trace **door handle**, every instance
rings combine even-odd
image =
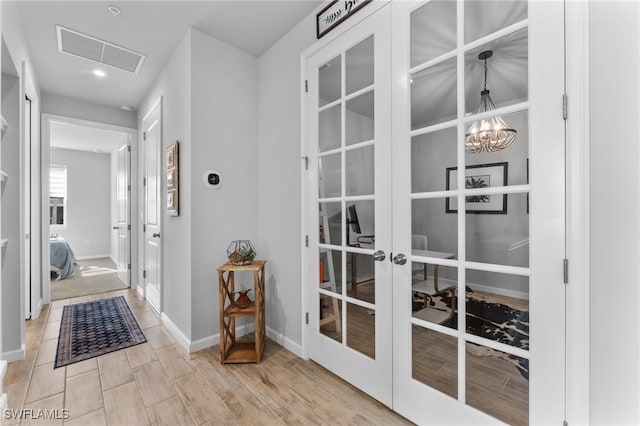
[[[153,232],[152,237],[157,238],[161,237],[160,236],[160,233],[154,233]]]
[[[406,256],[404,254],[400,253],[393,257],[393,261],[395,264],[402,265],[406,264],[407,260]]]
[[[385,251],[379,250],[375,252],[374,251],[373,257],[374,261],[385,261],[383,260],[387,257],[386,256],[384,252]]]

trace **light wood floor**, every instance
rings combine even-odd
[[[466,343],[466,399],[468,404],[511,425],[528,425],[529,382],[519,372],[513,359],[502,352],[488,348]],[[458,398],[458,341],[454,338],[422,327],[412,326],[412,378],[453,398]],[[375,359],[375,317],[369,310],[348,303],[346,340],[348,346],[370,357]],[[528,301],[479,291],[473,291],[474,298],[495,303],[501,303],[522,310],[528,310]],[[359,299],[373,303],[375,282],[369,281],[358,285],[357,295]],[[342,335],[336,329],[334,321],[321,327],[321,332],[330,338],[341,341]],[[330,299],[325,297],[321,304],[328,313],[333,312]],[[339,317],[342,318],[342,307],[338,304]]]
[[[263,360],[260,364],[220,365],[218,346],[189,355],[182,351],[161,324],[159,318],[135,291],[123,290],[104,294],[57,301],[45,306],[39,319],[27,322],[25,360],[10,364],[3,387],[9,398],[8,408],[55,409],[69,409],[70,418],[64,425],[153,425],[334,424],[383,425],[410,424],[406,420],[313,362],[302,360],[272,341],[268,342]],[[147,343],[53,370],[62,307],[66,304],[83,302],[118,295],[125,296],[147,339]],[[51,423],[41,420],[21,422],[3,419],[1,424],[63,424],[63,420]]]

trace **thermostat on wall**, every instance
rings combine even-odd
[[[203,178],[205,185],[213,189],[218,189],[221,185],[222,181],[220,173],[214,170],[210,170],[206,171]]]

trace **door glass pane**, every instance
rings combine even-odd
[[[339,342],[342,340],[342,316],[341,301],[336,298],[322,294],[319,294],[319,302],[320,306],[319,313],[320,316],[319,321],[319,332],[324,335]]]
[[[366,195],[374,195],[374,146],[370,145],[362,148],[354,149],[347,151],[345,155],[346,171],[346,186],[345,191],[347,196]]]
[[[457,268],[434,264],[430,264],[419,262],[412,262],[412,317],[451,328],[457,330]]]
[[[512,355],[487,347],[466,342],[466,403],[511,425],[528,425],[529,378],[529,363],[527,359]]]
[[[444,166],[454,166],[457,161],[457,144],[456,127],[413,137],[411,141],[411,173],[412,193],[446,190],[446,175]]]
[[[323,152],[341,147],[341,105],[338,104],[319,113],[318,129],[319,135],[318,144],[319,142],[319,152]]]
[[[340,294],[342,293],[342,265],[341,261],[342,257],[342,252],[339,250],[319,249],[319,275],[320,288],[329,292]]]
[[[412,130],[455,119],[457,115],[457,87],[456,58],[452,58],[411,75],[411,126]]]
[[[525,350],[529,350],[529,277],[475,270],[466,270],[466,332],[471,334]]]
[[[447,335],[415,325],[412,325],[412,378],[457,399],[458,385],[458,356],[457,339]]]
[[[517,131],[516,139],[511,145],[499,151],[493,152],[465,153],[465,161],[467,165],[466,176],[466,185],[467,189],[478,187],[491,187],[513,185],[523,185],[529,183],[528,176],[529,141],[528,134],[528,111],[523,111],[501,116],[509,126]],[[483,182],[476,182],[471,176],[484,176]],[[451,189],[455,188],[455,183]]]
[[[346,95],[350,94],[373,84],[374,82],[374,36],[371,36],[348,50],[345,55],[346,69],[345,81],[346,89]]]
[[[319,210],[319,235],[318,242],[321,244],[330,244],[339,246],[342,245],[342,225],[341,202],[333,202],[331,203],[320,203]]]
[[[334,154],[323,156],[319,158],[319,177],[319,197],[322,198],[340,197],[341,193],[341,154],[339,153]]]
[[[466,1],[464,4],[465,26],[464,30],[465,36],[465,43],[469,42],[490,34],[527,18],[527,0],[483,0],[481,1]]]
[[[346,146],[357,143],[371,140],[375,138],[374,129],[374,91],[369,91],[346,102],[346,115],[345,119],[346,123],[345,130]]]
[[[336,100],[341,97],[341,56],[337,56],[319,67],[319,107],[323,106]]]
[[[347,303],[347,346],[364,354],[371,358],[375,359],[375,311],[351,303]]]
[[[414,244],[418,244],[422,236],[426,237],[427,243],[427,250],[434,252],[439,252],[441,257],[456,259],[458,246],[457,241],[458,230],[457,229],[457,215],[446,212],[446,199],[451,203],[456,198],[448,198],[420,199],[412,201],[412,240],[415,240]],[[420,250],[418,245],[414,245],[411,251]]]
[[[411,68],[427,61],[435,58],[456,48],[456,2],[448,0],[433,0],[411,13],[411,19],[410,23],[411,27],[410,40]]]
[[[467,114],[477,113],[481,98],[481,93],[484,89],[484,80],[485,76],[484,61],[478,58],[481,52],[492,51],[491,56],[486,59],[487,65],[487,80],[486,87],[495,107],[502,107],[516,103],[523,102],[528,99],[528,32],[525,28],[469,51],[465,55],[465,102]]]
[[[361,300],[374,304],[375,302],[375,276],[374,261],[372,256],[368,255],[352,253],[347,253],[347,261],[348,275],[347,277],[348,295],[353,298]]]
[[[469,196],[466,203],[467,212],[466,219],[466,256],[468,261],[523,267],[529,267],[529,216],[527,211],[528,199],[526,192],[516,194],[504,194]]]

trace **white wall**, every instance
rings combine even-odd
[[[97,153],[56,148],[52,148],[50,152],[50,164],[67,166],[67,224],[61,227],[52,227],[51,232],[56,233],[68,241],[77,258],[102,256],[109,257],[111,250],[111,195],[112,189],[111,182],[110,155],[105,153]]]
[[[232,240],[249,239],[254,243],[259,258],[268,258],[267,269],[271,268],[271,260],[266,256],[258,239],[258,184],[262,179],[258,172],[258,91],[257,58],[197,31],[192,29],[191,105],[192,145],[190,169],[182,169],[180,179],[189,174],[183,184],[191,186],[192,319],[192,341],[196,341],[219,333],[217,267],[227,261],[226,248]],[[215,168],[221,175],[223,183],[218,191],[208,188],[203,181],[204,171]],[[251,273],[236,274],[236,284],[251,288],[253,284]],[[273,205],[278,201],[270,200],[268,204]]]
[[[162,198],[160,203],[163,211],[161,240],[162,244],[162,310],[188,339],[191,335],[191,263],[191,190],[190,186],[191,150],[191,33],[189,32],[176,49],[156,82],[141,104],[138,115],[139,140],[142,141],[143,119],[155,102],[162,96],[162,148],[164,154],[164,149],[178,140],[180,144],[179,164],[181,172],[180,179],[180,216],[169,218],[164,207],[166,203],[166,182],[162,178]],[[140,195],[140,209],[137,214],[141,230],[143,221],[142,214],[144,203],[144,193],[142,185],[144,166],[141,154],[139,162],[140,173],[135,179],[133,187],[137,187]],[[138,269],[139,275],[139,282],[143,284],[142,272],[144,265],[142,250]],[[139,239],[140,250],[144,249],[144,239]]]
[[[300,145],[301,123],[300,97],[301,85],[300,54],[315,42],[315,14],[310,14],[259,58],[258,69],[259,110],[258,181],[258,247],[259,257],[268,259],[266,270],[266,302],[267,326],[284,336],[284,342],[290,349],[299,351],[302,339],[301,272],[301,191],[300,175],[301,159]]]
[[[640,65],[640,7],[637,2],[611,1],[591,1],[590,6],[590,174],[590,232],[590,328],[590,419],[592,424],[640,424],[640,379],[639,312],[640,292],[638,283],[640,251],[640,169],[638,165],[640,150],[637,133],[640,114],[640,89],[639,85]]]
[[[130,111],[126,111],[116,108],[91,102],[84,101],[46,92],[42,92],[42,112],[54,115],[58,115],[124,127],[131,128],[136,128],[136,112]]]

